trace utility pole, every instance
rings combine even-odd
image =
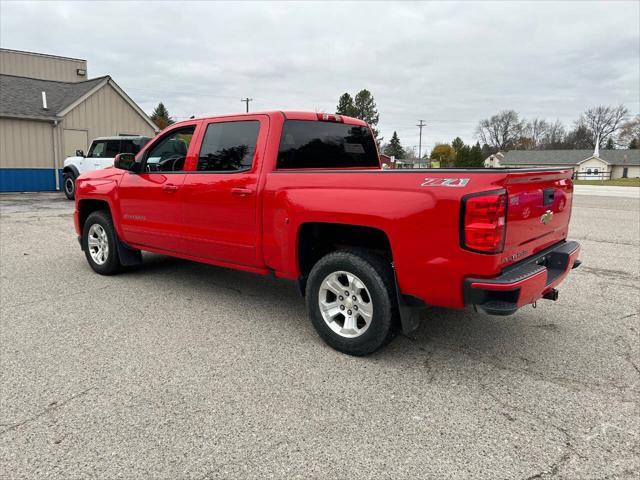
[[[422,128],[428,125],[422,120],[419,120],[419,124],[417,125],[419,128],[420,133],[419,136],[419,150],[418,157],[420,160],[421,156],[421,152],[422,132]]]
[[[241,103],[242,102],[246,103],[246,111],[248,114],[249,110],[249,102],[253,100],[254,99],[250,98],[246,97],[248,98],[241,99]]]

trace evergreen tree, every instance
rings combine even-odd
[[[464,148],[464,143],[462,139],[460,137],[456,137],[452,142],[451,145],[456,152],[458,152],[463,146]]]
[[[354,101],[354,107],[355,117],[365,121],[371,128],[376,139],[378,140],[378,134],[377,125],[379,121],[379,115],[376,104],[372,95],[368,90],[364,89],[356,94]]]
[[[341,115],[352,116],[356,116],[356,112],[353,99],[349,93],[344,93],[339,99],[338,104],[336,108],[336,113]]]
[[[472,168],[480,168],[484,167],[484,158],[480,144],[478,142],[470,150],[468,166]]]
[[[467,145],[463,145],[458,151],[455,160],[455,167],[462,167],[466,168],[469,167],[471,154],[471,148]]]
[[[162,130],[175,122],[170,116],[168,111],[162,102],[160,102],[153,112],[150,117],[157,127]]]
[[[615,149],[615,146],[612,138],[610,136],[607,142],[605,147],[607,150],[611,150]]]
[[[405,158],[406,153],[404,149],[401,145],[399,138],[396,131],[394,131],[390,141],[385,147],[383,153],[389,156],[393,156],[397,159],[401,159]]]
[[[382,141],[382,137],[378,137],[379,133],[377,127],[379,120],[379,115],[375,101],[370,91],[363,89],[356,94],[355,99],[351,97],[349,93],[345,93],[340,97],[336,109],[336,113],[354,117],[363,120],[370,126],[378,144]]]

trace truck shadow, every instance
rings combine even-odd
[[[530,307],[526,308],[510,317],[495,317],[468,310],[451,310],[431,307],[423,314],[420,328],[410,336],[399,335],[390,345],[365,359],[378,362],[408,364],[415,363],[417,357],[433,354],[435,350],[452,353],[485,362],[522,368],[536,363],[536,358],[544,354],[544,338],[558,333],[560,329],[553,318],[549,319],[549,309],[544,316]],[[197,295],[201,300],[214,303],[222,296],[242,297],[243,308],[262,309],[266,300],[271,300],[270,307],[283,310],[277,324],[282,324],[282,331],[292,332],[299,339],[312,334],[320,346],[328,349],[316,335],[307,317],[304,299],[299,295],[295,282],[158,255],[145,254],[143,265],[129,269],[127,276],[140,281],[149,281],[154,277],[161,277],[177,291],[189,296]],[[292,316],[291,312],[301,312]]]

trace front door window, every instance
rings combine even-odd
[[[187,153],[195,128],[196,127],[192,126],[176,130],[162,139],[157,144],[152,146],[146,156],[145,171],[149,173],[156,172],[174,172],[183,171]]]

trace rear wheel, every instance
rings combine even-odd
[[[312,268],[307,285],[307,305],[312,322],[316,330],[326,343],[341,352],[353,355],[365,355],[371,353],[389,342],[396,332],[397,314],[393,276],[390,263],[380,257],[365,251],[341,251],[327,254]]]
[[[101,210],[90,214],[85,222],[83,229],[82,243],[86,258],[89,264],[94,271],[103,275],[111,275],[117,273],[121,267],[117,249],[117,239],[116,234],[110,214],[107,211]]]
[[[76,178],[74,174],[70,172],[66,172],[63,176],[63,188],[65,196],[70,200],[73,200],[75,196],[75,180]]]

